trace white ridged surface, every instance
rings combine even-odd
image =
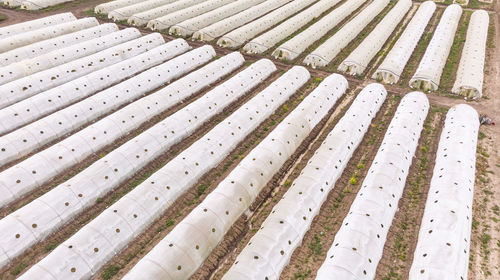
[[[257,78],[251,79],[247,77],[231,79],[221,86],[211,91],[213,93],[194,102],[166,118],[101,158],[79,173],[28,204],[9,215],[0,221],[0,247],[4,252],[8,252],[9,259],[19,254],[57,230],[61,226],[95,203],[97,198],[102,197],[119,185],[157,157],[169,150],[171,146],[186,138],[210,118],[221,112],[224,108],[259,84],[266,75],[259,73],[266,71],[258,68]],[[106,141],[107,135],[114,135],[124,126],[128,126],[127,121],[135,121],[134,115],[145,114],[144,119],[149,119],[146,111],[133,105],[128,107],[135,109],[132,116],[130,110],[121,110],[99,123],[105,126],[107,133],[102,134],[102,125],[88,127],[84,135],[89,140],[79,137],[77,142],[68,144],[79,145]],[[211,46],[204,46],[196,50],[211,51],[211,57],[215,57],[215,52]],[[0,264],[5,264],[8,260],[2,259]],[[233,90],[233,96],[228,95],[228,91]],[[200,64],[193,59],[192,65]],[[186,61],[184,56],[180,61]],[[33,225],[28,228],[24,225]]]
[[[141,37],[140,32],[136,29],[128,29],[128,32],[134,33],[129,38],[138,38],[111,47],[90,55],[76,59],[49,69],[34,73],[31,75],[12,81],[0,86],[0,108],[3,108],[44,91],[55,87],[105,67],[119,62],[127,58],[137,55],[164,43],[163,37],[159,34],[155,33]]]
[[[455,83],[451,92],[474,99],[480,98],[482,94],[484,74],[484,69],[486,50],[486,44],[488,35],[489,17],[488,13],[483,10],[474,11],[469,22],[465,44],[462,51],[460,63],[457,71]]]
[[[436,155],[436,160],[421,224],[412,264],[409,274],[409,280],[454,279],[468,279],[469,252],[470,246],[475,175],[476,151],[479,127],[479,115],[470,105],[461,104],[453,107],[448,111]]]
[[[295,1],[269,14],[265,17],[235,30],[225,35],[218,41],[218,45],[222,46],[237,47],[241,45],[250,39],[252,40],[244,46],[243,50],[248,53],[263,53],[298,30],[309,22],[337,4],[341,0],[321,0],[310,7],[289,19],[287,18],[291,15],[301,10],[306,6],[314,2],[314,0],[308,0],[304,1]],[[287,20],[270,30],[261,35],[256,38],[252,38],[273,25],[280,22],[286,18]],[[252,25],[258,22],[257,26]]]
[[[161,45],[143,53],[91,73],[18,102],[0,110],[0,134],[9,132],[37,119],[82,99],[147,69],[164,62],[169,59],[190,49],[188,45],[184,40],[178,39],[165,44]]]
[[[351,206],[348,214],[344,219],[341,227],[337,232],[334,240],[326,255],[326,259],[317,272],[316,279],[374,279],[377,266],[382,255],[388,232],[395,214],[398,209],[398,204],[403,192],[408,174],[429,108],[429,103],[426,96],[421,92],[412,92],[403,97],[387,130],[371,166]]]
[[[370,33],[358,46],[355,50],[351,52],[347,58],[339,65],[338,70],[351,75],[361,75],[366,69],[369,63],[382,48],[389,37],[399,24],[403,18],[412,6],[412,0],[399,0],[395,5]],[[340,47],[338,52],[340,52]]]
[[[24,46],[63,35],[99,25],[97,19],[93,18],[83,18],[76,20],[67,22],[59,23],[61,24],[47,26],[33,31],[14,34],[4,39],[0,40],[0,53],[2,53]]]
[[[115,41],[121,43],[120,38],[109,37],[108,35],[119,30],[116,24],[108,23],[79,31],[19,48],[0,54],[0,64],[5,66],[0,68],[0,85],[32,74],[64,63],[101,50],[107,45],[111,46],[116,45]],[[92,42],[98,44],[96,48],[92,46],[87,46]],[[123,35],[123,32],[114,34]],[[82,49],[89,47],[89,49]]]
[[[457,4],[452,4],[446,8],[443,14],[431,40],[426,50],[414,75],[409,83],[410,87],[415,88],[422,89],[426,91],[430,90],[434,91],[438,89],[442,72],[447,61],[448,56],[455,38],[455,34],[462,12],[462,8]]]
[[[408,61],[434,13],[436,9],[436,4],[432,1],[427,1],[422,3],[413,17],[406,27],[400,37],[389,52],[386,57],[372,77],[373,79],[377,79],[389,84],[397,83]]]
[[[252,7],[232,16],[219,21],[198,31],[193,34],[193,38],[197,40],[208,41],[213,40],[238,27],[250,22],[259,17],[291,1],[292,0],[269,0]]]
[[[294,60],[311,45],[326,34],[338,24],[365,3],[367,0],[349,0],[326,15],[303,31],[281,45],[271,54],[277,59],[290,60]]]
[[[191,6],[165,15],[154,19],[148,22],[147,27],[154,30],[162,30],[167,29],[174,25],[193,17],[195,17],[220,7],[231,3],[236,1],[234,0],[208,0],[195,5]],[[164,9],[160,7],[158,10]]]
[[[357,15],[347,23],[338,31],[323,43],[304,59],[304,63],[313,67],[314,68],[318,67],[323,67],[329,64],[341,50],[349,44],[384,8],[389,4],[389,0],[375,0]],[[398,3],[405,2],[403,1],[399,1]]]
[[[224,135],[229,133],[227,123],[222,123],[151,176],[111,206],[85,226],[22,276],[21,279],[31,279],[50,275],[54,279],[77,279],[88,278],[99,270],[115,253],[120,251],[166,210],[169,206],[210,168],[217,165],[232,149],[247,134],[266,117],[260,117],[254,121],[255,123],[243,129],[236,137],[230,139],[235,142],[225,141],[223,146],[218,146],[215,154],[208,154],[208,150],[213,148],[212,141],[206,139],[219,139],[210,135]],[[244,58],[238,53],[232,53],[219,59],[175,82],[150,96],[143,98],[138,106],[144,107],[155,101],[167,101],[165,97],[173,94],[173,99],[177,101],[182,100],[182,95],[177,96],[178,92],[187,88],[187,84],[197,86],[189,89],[194,92],[212,83],[225,74],[229,74],[244,63]],[[159,102],[156,112],[161,111],[168,104],[173,102]],[[274,70],[271,62],[257,63],[254,67],[264,64]],[[106,237],[113,232],[112,241]],[[116,228],[120,228],[120,233],[116,234]],[[71,268],[75,268],[75,273],[71,272]],[[191,171],[185,174],[184,169]],[[199,79],[207,76],[211,78]],[[203,162],[203,166],[196,163]],[[202,102],[207,100],[202,97]]]
[[[385,100],[386,92],[382,86],[370,84],[360,93],[342,118],[321,144],[300,174],[280,200],[273,208],[261,227],[239,254],[234,263],[222,279],[226,280],[279,279],[281,273],[289,261],[295,249],[300,245],[314,218],[319,212],[322,205],[340,177],[350,158],[363,138],[377,112]],[[340,98],[347,89],[347,82],[344,77],[334,74],[325,79],[316,91],[318,101],[327,104]]]
[[[240,0],[223,6],[208,12],[195,17],[191,18],[179,23],[172,26],[169,30],[169,34],[172,34],[186,37],[191,35],[195,32],[205,27],[222,20],[235,14],[245,10],[253,6],[261,3],[266,0]]]
[[[74,21],[77,19],[72,13],[68,12],[69,13],[62,13],[53,15],[34,20],[24,22],[3,27],[0,28],[0,39],[4,39],[13,36],[32,31],[41,29],[45,27],[57,25],[63,23]]]
[[[137,112],[119,111],[112,114],[102,120],[104,127],[96,126],[100,121],[83,129],[54,145],[40,152],[0,173],[0,183],[4,190],[9,191],[0,199],[0,207],[29,191],[34,189],[63,172],[67,168],[83,160],[89,155],[110,144],[115,140],[129,132],[140,124],[143,117],[147,117],[152,107],[143,112],[137,109],[137,104],[133,103],[127,106],[135,108]],[[214,56],[211,48],[205,47],[187,53],[146,71],[132,78],[46,117],[39,120],[21,129],[21,133],[27,134],[31,131],[35,133],[37,128],[44,132],[45,138],[40,137],[39,144],[46,143],[54,138],[61,137],[127,102],[131,101],[205,63]],[[76,115],[86,109],[89,113],[66,122],[65,116]],[[46,123],[55,123],[60,122],[59,127],[54,127],[51,132]],[[184,66],[185,59],[199,58],[199,59]],[[170,71],[166,73],[160,72],[162,70]],[[163,52],[171,56],[171,52]],[[171,106],[174,104],[167,103],[166,105]],[[146,115],[141,117],[141,113]]]
[[[203,262],[213,249],[223,238],[225,234],[255,199],[259,193],[320,121],[333,106],[334,100],[330,103],[319,102],[312,96],[307,98],[294,110],[236,166],[234,170],[186,217],[163,239],[145,256],[129,272],[123,279],[188,279]],[[278,79],[271,90],[276,95],[285,90],[297,90],[308,81],[310,76],[306,69],[296,65]]]

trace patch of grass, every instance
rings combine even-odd
[[[208,187],[206,185],[202,184],[203,185],[199,185],[197,188],[197,197],[199,197],[204,194],[205,194],[206,191]]]
[[[486,134],[482,133],[484,132],[479,132],[478,137],[479,140],[481,140],[485,138],[486,138]]]
[[[107,19],[107,15],[103,14],[98,14],[94,12],[94,9],[90,9],[86,11],[85,10],[85,14],[90,17],[95,17],[101,19]]]
[[[316,234],[314,235],[314,239],[308,246],[312,253],[317,256],[318,255],[320,255],[322,251],[322,246],[321,241],[318,235]]]
[[[55,249],[57,247],[57,243],[53,242],[49,244],[45,247],[45,252],[48,253]]]
[[[109,280],[110,279],[115,275],[116,275],[121,268],[122,267],[120,267],[116,265],[111,265],[107,267],[106,267],[101,274],[101,278],[105,280]]]
[[[20,274],[24,269],[28,267],[28,264],[27,264],[23,262],[23,263],[18,264],[10,273],[12,274],[10,275],[16,276]]]
[[[3,14],[0,14],[0,22],[8,19],[8,17]]]

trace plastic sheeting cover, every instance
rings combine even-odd
[[[462,8],[457,4],[452,4],[447,7],[444,12],[422,59],[414,75],[409,83],[410,87],[421,89],[427,91],[431,90],[434,91],[438,89],[442,72],[445,65],[452,45],[455,37],[455,33],[462,13]]]
[[[207,0],[181,0],[168,4],[163,4],[164,0],[151,0],[143,2],[141,5],[148,6],[143,12],[137,12],[128,18],[127,23],[138,26],[146,25],[150,20],[161,17],[179,10],[201,3]],[[149,8],[149,4],[150,5],[155,5],[160,4],[157,8]],[[147,28],[151,28],[150,24]],[[139,8],[142,10],[142,7]]]
[[[17,164],[0,173],[0,180],[11,195],[5,194],[0,200],[2,205],[30,190],[39,186],[48,180],[56,176],[72,165],[82,160],[87,156],[115,140],[140,124],[143,117],[148,118],[149,114],[143,115],[123,109],[114,113],[94,124],[79,131],[73,135]],[[11,133],[18,136],[29,135],[37,129],[43,129],[45,137],[40,137],[38,144],[46,143],[55,138],[60,137],[112,110],[130,100],[140,97],[146,93],[203,64],[213,57],[209,47],[193,51],[148,70],[136,76],[44,118],[37,121],[19,130]],[[158,52],[153,50],[148,55],[153,55],[166,57],[177,54],[172,50],[168,52],[163,48]],[[194,61],[185,65],[182,60],[197,57],[199,61]],[[46,124],[59,122],[59,126],[51,130]],[[78,118],[79,113],[86,111],[90,112]],[[78,117],[68,120],[65,116],[73,116],[73,114]],[[107,128],[112,122],[116,122],[115,127]],[[102,128],[96,129],[101,122],[105,124]],[[151,111],[151,106],[147,106],[146,112]],[[168,73],[162,74],[161,69]],[[137,110],[135,105],[129,105]],[[162,106],[173,105],[167,103]],[[155,77],[154,81],[151,77]]]
[[[304,59],[304,63],[313,67],[314,68],[318,67],[323,67],[330,63],[341,50],[345,47],[389,4],[390,0],[375,0],[365,8],[331,37],[328,39]],[[401,3],[399,7],[404,6],[407,2],[403,0],[397,3]],[[386,25],[384,28],[388,28]]]
[[[188,44],[183,40],[174,40],[167,44],[161,45],[151,50],[96,71],[23,100],[0,110],[0,135],[9,132],[19,127],[73,103],[131,76],[161,63],[189,49]]]
[[[113,32],[118,31],[118,25],[111,23],[108,23],[99,25],[72,33],[45,40],[21,47],[5,52],[0,54],[0,66],[4,66],[0,67],[0,85],[16,78],[11,78],[6,69],[10,69],[5,66],[10,65],[13,67],[19,67],[12,64],[18,62],[23,62],[29,59],[43,55],[52,51],[71,46],[86,41],[100,37]],[[18,63],[17,65],[23,65],[22,63]]]
[[[340,2],[340,0],[321,0],[310,7],[289,19],[286,18],[301,10],[308,5],[316,1],[314,0],[308,0],[306,1],[295,1],[269,14],[262,18],[235,30],[225,35],[218,41],[218,45],[225,47],[238,47],[250,39],[252,40],[244,46],[243,50],[248,53],[263,53],[296,31],[321,14]],[[255,36],[285,19],[287,20],[256,38],[252,39]]]
[[[402,99],[392,120],[370,168],[355,199],[350,208],[349,213],[343,221],[327,254],[324,262],[318,270],[316,279],[374,279],[377,266],[382,255],[386,238],[394,216],[398,208],[398,202],[403,192],[406,180],[426,117],[429,109],[429,103],[425,94],[418,92],[410,92]]]
[[[118,39],[107,35],[118,31],[118,26],[112,23],[108,23],[73,33],[61,36],[23,47],[15,49],[6,53],[0,54],[0,60],[9,66],[0,67],[0,85],[32,74],[67,62],[96,52],[119,43],[133,39],[138,37],[124,36],[124,32],[114,33],[120,35]],[[131,32],[125,32],[127,35]],[[95,43],[96,46],[90,45]]]
[[[126,36],[131,39],[136,38],[136,39],[119,44],[87,56],[76,59],[65,63],[10,82],[0,86],[0,108],[2,108],[54,87],[65,83],[95,71],[146,51],[164,43],[163,37],[157,33],[150,34],[142,37],[139,31],[134,28],[124,30],[125,33],[132,33]]]
[[[421,37],[436,8],[436,4],[432,1],[427,1],[422,3],[413,17],[401,35],[387,55],[372,77],[374,79],[380,80],[385,83],[392,84],[397,83],[403,70]]]
[[[186,279],[190,277],[220,241],[233,224],[255,199],[259,193],[309,134],[314,127],[323,119],[334,103],[314,102],[320,99],[311,98],[306,102],[305,100],[282,121],[262,142],[247,155],[225,179],[183,220],[151,251],[126,275],[123,279]],[[310,76],[306,69],[296,65],[275,82],[274,91],[277,95],[286,88],[291,86],[299,88],[307,82]]]
[[[191,35],[202,28],[207,26],[245,10],[253,6],[261,3],[266,0],[241,0],[223,6],[193,18],[184,21],[174,25],[169,29],[169,34],[172,34],[186,37]]]
[[[5,39],[5,38],[36,30],[46,27],[77,20],[76,18],[72,13],[68,12],[69,13],[62,13],[49,16],[34,20],[24,22],[3,27],[0,28],[0,39]]]
[[[117,9],[128,6],[143,2],[145,1],[143,0],[114,0],[116,1],[112,1],[97,5],[94,9],[95,14],[107,14],[111,11]]]
[[[193,38],[197,40],[208,41],[214,40],[216,38],[221,36],[226,33],[255,19],[293,0],[268,0],[237,14],[217,22],[198,31],[193,34]]]
[[[343,62],[339,65],[338,70],[351,75],[361,75],[365,70],[370,62],[381,49],[389,37],[399,24],[403,18],[412,6],[412,0],[399,0],[395,5],[370,33]]]
[[[0,221],[0,246],[5,252],[9,252],[9,258],[18,254],[55,231],[62,225],[95,203],[96,199],[105,195],[114,188],[161,154],[165,153],[173,145],[183,140],[212,117],[219,113],[226,107],[259,84],[273,69],[258,69],[253,72],[256,77],[250,79],[246,76],[233,78],[192,103],[161,121],[106,155],[75,176]],[[100,121],[100,125],[105,125],[110,134],[128,124],[119,121],[119,117],[134,121],[133,116],[143,114],[142,120],[147,121],[151,117],[141,108],[135,107],[134,115],[129,115],[133,105],[109,118]],[[101,135],[102,126],[88,129]],[[37,225],[25,232],[24,224],[35,224]],[[210,49],[215,57],[215,52],[211,46],[198,48],[204,50]],[[127,229],[121,228],[112,233],[117,234]],[[93,136],[86,132],[84,136]],[[80,143],[86,143],[84,138]],[[89,139],[86,141],[98,141]]]
[[[29,32],[22,33],[13,35],[1,40],[0,41],[0,53],[1,53],[34,43],[77,31],[88,28],[96,26],[99,24],[96,18],[83,18],[82,19],[66,22],[61,23],[56,25],[52,25]]]
[[[417,243],[409,276],[409,280],[452,279],[468,279],[469,256],[475,175],[476,150],[479,127],[478,114],[470,105],[461,104],[453,107],[448,111],[436,155],[436,161],[420,229]]]
[[[276,59],[290,60],[294,60],[311,45],[322,37],[348,16],[362,5],[367,0],[349,0],[337,8],[300,33],[277,48],[272,54]]]
[[[207,150],[214,148],[213,139],[218,139],[217,135],[225,135],[229,133],[227,121],[233,119],[230,117],[218,125],[214,129],[140,184],[71,237],[20,278],[27,279],[38,278],[49,273],[54,279],[87,278],[97,272],[114,254],[122,249],[156,219],[183,193],[187,190],[209,169],[217,165],[234,147],[243,138],[270,113],[263,112],[262,116],[257,115],[254,123],[245,123],[243,130],[220,146],[215,146],[216,152],[208,155]],[[199,85],[190,90],[195,91],[200,88],[208,86],[207,82],[214,82],[223,75],[231,73],[235,69],[243,64],[244,59],[240,53],[231,53],[186,76],[154,94],[143,99],[149,99],[150,103],[154,101],[165,100],[165,95],[172,94],[176,95],[179,90],[186,89],[186,84]],[[265,65],[273,66],[271,62],[255,63],[253,68]],[[112,243],[106,237],[108,232],[115,232]],[[120,228],[120,234],[116,234],[116,228]],[[202,81],[199,77],[210,76]],[[276,108],[281,103],[273,104]],[[203,161],[203,166],[197,163]],[[71,272],[74,267],[76,272]]]
[[[342,118],[328,135],[301,173],[271,212],[255,235],[250,240],[236,259],[234,264],[224,276],[224,280],[249,279],[278,279],[282,271],[289,261],[295,249],[300,245],[314,218],[318,214],[323,203],[334,186],[369,127],[372,120],[380,108],[387,95],[386,90],[380,84],[370,84],[364,88]],[[319,94],[327,96],[326,92],[332,92],[338,99],[346,90],[347,82],[341,75],[334,75],[324,80],[326,88]]]
[[[483,82],[484,76],[484,68],[487,37],[488,37],[489,16],[487,12],[483,10],[478,10],[473,12],[469,22],[465,44],[462,51],[460,63],[457,71],[456,80],[451,92],[474,99],[480,98],[482,95]]]
[[[186,20],[200,15],[220,7],[231,3],[237,0],[208,0],[198,4],[173,12],[150,21],[148,23],[147,27],[153,30],[162,30],[167,29],[174,25]]]
[[[134,14],[146,11],[162,6],[168,5],[173,3],[172,8],[176,8],[178,10],[201,2],[205,0],[186,0],[182,1],[172,0],[147,0],[149,1],[144,1],[128,6],[113,10],[108,14],[108,18],[112,19],[116,21],[121,20],[126,20]],[[171,10],[174,11],[174,9]]]

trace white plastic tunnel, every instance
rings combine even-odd
[[[482,96],[484,73],[484,69],[486,50],[486,45],[488,34],[489,20],[489,16],[487,12],[483,10],[478,10],[472,13],[467,31],[467,37],[461,55],[460,63],[457,71],[455,84],[452,89],[452,92],[472,99],[476,99]]]
[[[410,87],[417,89],[421,89],[425,91],[436,91],[439,86],[441,75],[446,63],[455,37],[455,33],[462,14],[462,8],[457,4],[452,4],[447,7],[444,12],[430,42],[414,75],[409,83]]]
[[[159,155],[166,152],[173,145],[186,138],[212,117],[219,113],[230,104],[261,83],[262,79],[268,76],[274,69],[250,68],[244,74],[235,76],[187,106],[164,119],[106,155],[67,181],[62,183],[50,191],[0,221],[0,245],[10,259],[40,241],[87,208],[93,205],[98,197],[102,197],[154,159]],[[146,115],[140,118],[145,121],[149,120],[152,116],[145,112],[136,109],[134,115],[130,115],[131,108],[137,107],[131,104],[127,109],[118,111],[109,117],[99,121],[96,126],[88,127],[93,133],[84,133],[85,139],[79,138],[80,142],[75,144],[85,144],[89,147],[89,142],[105,142],[107,135],[113,135],[120,129],[129,126],[128,122],[134,122],[134,116]],[[22,224],[37,224],[32,228],[26,229]],[[101,136],[103,125],[107,130],[109,134]],[[117,230],[115,234],[122,232],[124,228]],[[264,61],[260,66],[271,63]],[[210,45],[204,47],[208,48],[213,49]],[[113,121],[118,119],[126,122]],[[8,262],[7,258],[1,262]],[[93,134],[96,139],[92,139]]]
[[[382,255],[388,232],[397,209],[399,200],[403,192],[408,174],[419,139],[429,108],[429,103],[425,94],[418,92],[410,92],[402,99],[392,120],[370,168],[352,205],[340,228],[336,234],[333,243],[327,253],[325,261],[318,270],[316,279],[374,279],[377,266]]]
[[[393,84],[397,83],[403,70],[412,54],[436,9],[436,4],[432,1],[427,1],[422,3],[410,21],[401,35],[378,68],[373,75],[372,78],[388,84]]]
[[[479,127],[479,117],[476,111],[468,105],[461,104],[453,107],[448,111],[436,155],[436,160],[415,250],[412,264],[409,275],[409,280],[452,279],[468,279],[469,255],[471,236],[472,216],[475,176],[476,150]]]
[[[319,212],[322,205],[340,177],[357,147],[361,142],[373,119],[385,100],[387,93],[383,86],[376,84],[369,84],[358,95],[345,114],[329,134],[282,198],[272,210],[260,228],[240,253],[235,262],[223,278],[224,280],[263,279],[279,279],[281,272],[288,263],[295,249],[300,245],[314,218]],[[334,74],[324,80],[320,87],[325,86],[327,92],[331,92],[338,98],[346,91],[347,81],[342,76]],[[325,92],[320,94],[326,96]]]
[[[243,26],[225,35],[218,40],[218,46],[235,48],[240,46],[252,38],[252,40],[243,47],[244,52],[258,54],[266,51],[302,27],[312,20],[338,3],[341,0],[321,0],[304,10],[303,9],[316,1],[307,0],[303,1],[294,1],[249,24]],[[265,31],[278,23],[280,24],[268,31]],[[264,31],[266,32],[255,38],[254,37]],[[291,15],[295,15],[288,19]]]

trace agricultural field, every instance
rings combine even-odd
[[[495,123],[500,117],[500,8],[495,1],[325,0],[43,0],[5,0],[0,8],[0,279],[438,279],[500,279],[500,131]]]

